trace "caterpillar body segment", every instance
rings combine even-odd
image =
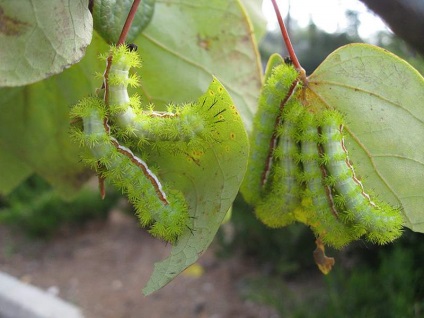
[[[356,176],[355,171],[351,162],[344,142],[343,129],[344,124],[342,116],[337,111],[326,111],[321,114],[322,143],[326,156],[324,160],[326,168],[332,176],[332,182],[334,187],[346,209],[345,219],[354,223],[356,228],[361,230],[365,235],[366,239],[374,243],[383,244],[390,242],[397,238],[401,235],[403,220],[399,210],[370,196],[365,190],[363,184]]]

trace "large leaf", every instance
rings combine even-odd
[[[406,226],[417,232],[424,232],[424,79],[417,71],[404,61],[387,51],[367,44],[352,44],[343,47],[332,53],[316,70],[309,78],[307,98],[328,107],[340,110],[346,117],[347,149],[359,175],[363,177],[366,187],[371,189],[382,199],[402,207],[406,220]]]
[[[139,45],[144,64],[141,74],[144,97],[158,105],[163,105],[169,101],[184,102],[191,100],[202,93],[209,84],[211,75],[215,75],[224,85],[232,97],[244,121],[246,128],[250,130],[252,118],[256,110],[257,98],[261,84],[261,67],[251,24],[249,19],[239,1],[217,0],[213,1],[207,0],[191,1],[172,0],[164,2],[157,2],[153,19],[140,38],[134,42]]]
[[[88,7],[88,0],[78,0],[74,1],[58,0],[54,1],[44,0],[22,0],[16,1],[0,0],[0,86],[19,86],[35,82],[60,72],[81,59],[85,51],[86,46],[90,43],[92,34],[92,19]]]
[[[205,102],[207,107],[216,100],[218,100],[220,109],[224,110],[220,118],[219,131],[215,137],[217,141],[211,142],[201,151],[196,150],[189,154],[182,153],[178,155],[161,152],[156,155],[152,154],[148,161],[160,167],[161,179],[181,190],[187,199],[192,223],[171,251],[171,256],[159,263],[155,264],[154,272],[143,292],[149,294],[164,286],[185,269],[197,260],[210,244],[236,196],[246,170],[248,151],[248,138],[241,119],[229,95],[218,81],[214,80],[209,89],[199,100],[202,104],[206,97],[210,102]]]

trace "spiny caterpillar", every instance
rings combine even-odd
[[[271,227],[281,227],[290,224],[296,220],[294,212],[296,208],[300,205],[301,183],[298,182],[301,171],[298,159],[300,148],[296,140],[298,132],[297,125],[298,116],[302,113],[302,106],[297,99],[292,98],[284,107],[283,112],[284,124],[279,124],[277,131],[278,141],[272,157],[273,162],[270,168],[269,179],[264,188],[265,194],[259,200],[256,206],[255,211],[258,218],[265,224]]]
[[[80,143],[89,149],[91,153],[84,161],[97,171],[102,178],[111,180],[111,182],[127,194],[130,201],[134,206],[143,226],[151,225],[150,234],[160,237],[167,241],[174,242],[182,232],[187,223],[188,215],[187,205],[181,191],[171,191],[167,186],[163,186],[144,161],[133,154],[131,150],[120,144],[114,137],[110,136],[110,129],[106,117],[107,111],[105,105],[101,99],[93,97],[84,99],[72,109],[72,117],[80,117],[83,121],[83,133],[76,134]]]
[[[141,63],[139,56],[135,51],[127,50],[124,46],[112,47],[111,52],[113,57],[109,72],[107,89],[110,93],[104,98],[108,98],[111,120],[116,123],[115,132],[117,136],[129,142],[133,141],[134,147],[140,147],[145,143],[163,141],[172,142],[172,148],[177,148],[176,142],[181,147],[188,145],[194,148],[199,148],[205,143],[213,140],[213,131],[221,120],[219,116],[226,109],[218,109],[217,100],[206,106],[206,99],[201,103],[191,103],[180,106],[169,105],[167,112],[158,112],[154,110],[154,106],[150,104],[147,108],[142,110],[139,95],[129,96],[127,86],[138,87],[140,82],[135,74],[129,76],[130,67],[139,67]],[[103,57],[107,61],[109,57]]]
[[[401,229],[403,220],[398,210],[385,203],[380,201],[375,198],[371,199],[370,195],[365,192],[362,182],[357,177],[349,157],[344,140],[343,131],[344,123],[343,118],[339,112],[327,110],[321,113],[319,120],[321,135],[321,143],[324,150],[322,158],[322,163],[329,172],[326,182],[333,188],[336,195],[336,204],[344,208],[345,213],[341,215],[341,219],[346,223],[353,223],[356,230],[364,233],[367,239],[374,243],[384,244],[392,241],[401,235]]]
[[[273,155],[273,149],[276,148],[278,138],[276,130],[281,123],[281,116],[282,110],[279,105],[284,105],[291,100],[298,81],[298,73],[294,68],[286,64],[281,64],[273,68],[267,67],[266,82],[260,94],[258,110],[253,121],[253,131],[250,137],[250,153],[248,166],[246,175],[242,185],[241,190],[246,201],[251,204],[257,203],[265,192],[264,188],[269,178],[272,165]]]
[[[134,152],[134,145],[144,158],[153,149],[171,152],[171,145],[164,145],[168,141],[174,141],[174,152],[183,151],[212,142],[219,142],[219,123],[223,122],[222,114],[227,108],[221,109],[220,98],[213,98],[219,94],[210,90],[197,103],[170,107],[174,112],[155,112],[151,104],[146,111],[141,109],[138,97],[129,97],[127,90],[128,85],[139,86],[139,81],[136,75],[129,76],[129,68],[141,66],[140,59],[134,51],[125,46],[111,47],[109,55],[103,57],[106,61],[106,70],[104,74],[104,98],[91,97],[81,100],[71,111],[72,119],[82,119],[82,127],[73,127],[74,138],[84,149],[83,161],[94,169],[101,179],[109,180],[126,194],[133,205],[143,226],[150,226],[150,233],[172,243],[186,230],[190,228],[188,224],[189,218],[188,205],[182,192],[173,188],[171,184],[164,184],[142,158]],[[221,92],[226,89],[214,78],[214,88]]]
[[[374,243],[384,244],[394,240],[401,235],[403,220],[399,210],[370,197],[357,177],[349,159],[343,136],[343,118],[337,111],[318,109],[312,105],[303,106],[301,86],[298,82],[298,74],[293,66],[285,64],[278,65],[270,59],[272,70],[267,69],[266,81],[260,96],[258,111],[254,120],[254,126],[251,138],[252,151],[246,177],[241,190],[247,202],[255,206],[255,213],[262,222],[271,227],[281,227],[296,221],[304,223],[311,227],[317,237],[323,242],[336,248],[340,248],[352,241],[363,237]]]

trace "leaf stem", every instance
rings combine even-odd
[[[117,43],[117,46],[119,46],[125,43],[126,38],[129,31],[138,7],[140,3],[141,0],[134,0],[133,4],[130,10],[124,25],[121,32],[119,39]]]
[[[307,83],[306,74],[305,70],[302,67],[296,55],[290,39],[289,35],[277,4],[275,0],[271,0],[272,3],[275,11],[280,28],[282,35],[284,41],[288,51],[291,60],[294,66],[298,71],[300,73],[300,77],[302,81],[306,84]]]

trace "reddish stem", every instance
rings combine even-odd
[[[117,46],[119,46],[125,43],[126,38],[129,31],[138,7],[140,3],[141,0],[134,0],[133,4],[130,10],[122,30],[118,41],[117,44]]]
[[[300,75],[301,78],[304,83],[306,83],[306,73],[305,71],[300,64],[298,60],[293,47],[287,30],[278,7],[276,0],[271,0],[274,8],[283,38],[285,43],[291,60],[295,68],[299,71]]]

